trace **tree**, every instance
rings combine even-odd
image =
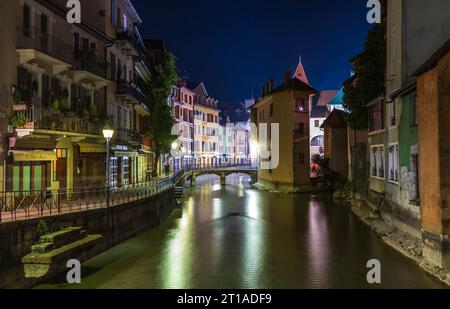
[[[330,167],[330,158],[319,156],[321,155],[314,155],[311,162],[319,166],[320,184],[321,184],[326,186],[330,192],[333,192],[340,188],[344,186],[346,180]]]
[[[368,104],[385,93],[385,78],[386,56],[385,23],[375,25],[368,33],[363,52],[352,59],[355,69],[355,75],[344,83],[344,106],[350,112],[346,117],[349,124],[352,129],[367,129],[368,125]]]
[[[167,99],[171,92],[171,87],[177,79],[175,64],[175,57],[170,53],[166,51],[160,51],[155,55],[154,64],[150,69],[152,76],[150,81],[146,81],[139,79],[137,83],[146,97],[146,104],[149,109],[150,115],[145,119],[146,125],[146,134],[152,139],[154,148],[155,155],[154,166],[158,166],[161,154],[168,153],[174,138],[171,133],[174,122],[171,113],[171,108],[167,103]],[[155,169],[154,175],[155,177],[157,172]]]

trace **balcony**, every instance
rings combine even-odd
[[[42,66],[49,67],[54,75],[69,69],[72,63],[73,55],[73,45],[48,33],[42,33],[40,29],[36,28],[23,28],[19,27],[17,30],[17,51],[19,55],[19,63],[22,64],[33,61]]]
[[[97,89],[104,87],[110,82],[107,79],[107,69],[108,65],[106,61],[101,57],[97,55],[95,50],[88,50],[84,51],[75,51],[73,59],[73,68],[72,77],[74,83],[85,82],[94,84]]]
[[[117,33],[116,40],[117,38],[117,43],[125,54],[136,57],[144,54],[143,52],[145,48],[142,43],[142,41],[137,31],[132,28],[117,28]]]
[[[27,135],[32,131],[40,130],[43,131],[53,131],[56,133],[62,133],[71,135],[76,134],[102,136],[101,132],[105,124],[105,120],[95,116],[86,117],[78,116],[76,112],[53,110],[49,108],[37,108],[33,106],[27,106],[23,109],[15,110],[12,119],[14,119],[12,124],[17,130],[19,137]]]
[[[138,104],[145,103],[146,101],[146,97],[140,88],[137,84],[122,80],[118,81],[117,86],[116,96],[120,97],[122,100],[127,101],[132,104]]]
[[[139,145],[141,141],[141,136],[136,132],[132,130],[128,129],[118,129],[116,134],[114,135],[113,140],[118,143],[122,144],[133,145]]]

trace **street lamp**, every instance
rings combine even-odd
[[[107,200],[106,203],[107,207],[109,207],[110,201],[110,162],[109,164],[110,159],[109,144],[114,134],[114,131],[106,127],[103,131],[103,135],[106,140],[107,144],[106,149],[106,172],[107,188],[107,192],[106,196]]]
[[[185,157],[184,157],[186,152],[186,148],[183,144],[181,147],[182,157],[182,168],[185,168]]]

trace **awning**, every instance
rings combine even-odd
[[[145,148],[141,148],[140,150],[139,148],[139,152],[142,154],[153,154],[153,151],[149,149]]]
[[[90,143],[78,143],[80,150],[81,153],[106,153],[106,145],[102,144]]]
[[[42,161],[57,161],[56,154],[54,151],[32,150],[28,151],[12,150],[9,152],[13,155],[14,161],[19,162],[28,162],[33,161],[31,162]]]
[[[55,149],[57,144],[57,141],[53,139],[42,138],[30,137],[24,137],[17,140],[14,146],[14,147],[20,149]]]

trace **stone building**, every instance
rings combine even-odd
[[[307,83],[306,75],[298,71],[293,79],[288,71],[284,74],[284,83],[274,89],[272,79],[264,86],[262,96],[252,107],[252,122],[258,126],[261,132],[261,126],[267,124],[267,139],[260,134],[256,135],[252,134],[252,144],[258,145],[259,153],[259,160],[258,183],[267,188],[282,191],[294,191],[301,190],[310,185],[310,172],[309,125],[310,121],[309,112],[309,101],[311,95],[317,94],[316,90]],[[272,124],[279,125],[279,137],[273,130]],[[273,154],[268,157],[262,154],[270,150]],[[279,152],[279,158],[276,158],[277,154],[273,151]]]
[[[66,22],[67,1],[59,0],[1,1],[1,13],[9,16],[3,16],[2,41],[0,60],[3,72],[0,78],[2,104],[0,110],[4,117],[0,121],[0,128],[4,142],[2,155],[5,163],[2,167],[7,180],[1,189],[10,191],[71,190],[76,188],[105,186],[106,180],[106,144],[101,130],[106,126],[112,127],[115,132],[112,142],[111,159],[111,185],[125,185],[149,180],[151,143],[145,135],[145,117],[148,113],[144,96],[135,82],[138,78],[149,79],[150,75],[145,59],[146,51],[137,29],[140,19],[130,1],[82,0],[82,24],[70,24]]]
[[[419,177],[420,206],[422,217],[422,228],[423,254],[426,260],[437,266],[450,270],[450,246],[449,242],[450,232],[450,213],[449,209],[450,199],[450,170],[449,166],[450,154],[450,48],[450,41],[448,41],[433,54],[414,74],[417,78],[417,120],[419,128],[418,136],[419,144],[418,148],[419,158],[418,171]]]
[[[370,171],[368,200],[370,205],[375,209],[380,210],[384,219],[404,231],[419,239],[421,235],[420,189],[418,185],[421,177],[420,172],[420,160],[418,132],[421,130],[417,123],[416,79],[413,75],[414,71],[440,46],[449,38],[450,18],[447,13],[450,9],[450,2],[440,0],[429,3],[418,0],[407,1],[401,0],[387,1],[386,30],[387,49],[386,70],[386,93],[369,105],[369,153]],[[434,33],[433,37],[427,34]]]

